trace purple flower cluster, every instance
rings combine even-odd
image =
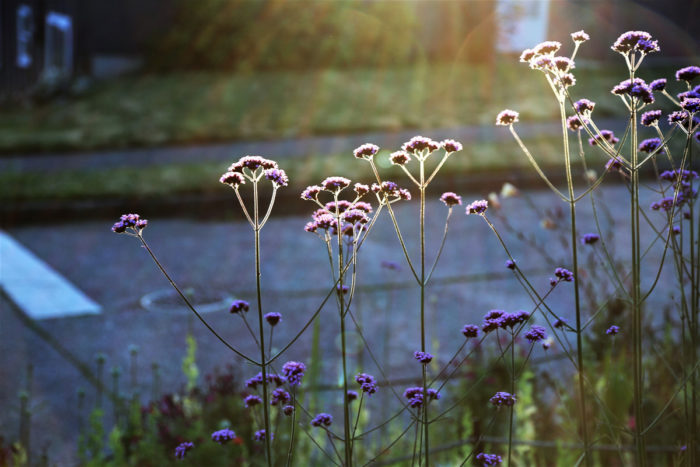
[[[598,145],[602,141],[604,140],[613,145],[619,142],[619,139],[614,135],[613,131],[609,130],[601,130],[599,134],[592,138],[589,138],[588,143],[592,146]]]
[[[249,304],[247,301],[241,300],[234,300],[231,305],[230,310],[229,310],[231,314],[236,314],[242,312],[248,312],[249,310]]]
[[[508,392],[498,392],[488,400],[490,403],[497,407],[506,406],[513,406],[516,401],[516,397]]]
[[[581,43],[590,40],[590,36],[583,30],[581,30],[570,34],[574,42]]]
[[[269,169],[264,172],[264,175],[267,180],[272,181],[275,187],[287,187],[289,180],[284,170],[275,168],[273,169]]]
[[[244,184],[245,180],[244,176],[240,173],[236,172],[226,172],[219,179],[220,183],[228,185],[235,189],[240,185]]]
[[[416,155],[427,151],[428,154],[433,152],[439,149],[441,145],[437,142],[429,138],[421,136],[414,136],[407,142],[402,145],[402,150],[410,154]]]
[[[620,332],[620,328],[618,326],[614,325],[612,325],[606,330],[606,334],[609,335],[613,335],[613,336],[619,333]]]
[[[246,387],[251,389],[256,390],[258,385],[261,385],[263,381],[262,374],[260,371],[255,377],[246,380],[245,385]],[[282,386],[285,382],[284,378],[276,374],[267,374],[267,379],[269,383],[274,383],[277,387]]]
[[[659,78],[654,80],[650,82],[649,87],[650,87],[652,91],[664,91],[665,88],[667,84],[667,79],[663,78]]]
[[[578,115],[574,115],[567,118],[567,127],[572,131],[576,131],[580,130],[583,126],[583,124],[581,120]]]
[[[353,153],[356,158],[363,159],[370,159],[379,151],[379,147],[373,144],[366,143],[356,148]]]
[[[311,420],[310,424],[315,427],[329,426],[332,424],[333,418],[330,414],[324,413],[319,413]]]
[[[501,126],[507,126],[519,121],[519,113],[515,111],[509,109],[505,109],[498,114],[496,120],[496,125]]]
[[[677,82],[682,80],[690,82],[697,77],[700,76],[700,67],[696,66],[690,66],[683,68],[676,71],[675,75]]]
[[[516,264],[514,260],[509,259],[505,261],[505,267],[508,269],[515,270],[516,266]]]
[[[593,111],[596,103],[587,99],[580,99],[574,103],[574,107],[577,113],[583,113],[587,112],[589,113]]]
[[[528,331],[525,335],[525,338],[532,343],[535,343],[539,341],[543,340],[547,338],[547,334],[545,328],[537,325],[533,325]]]
[[[291,416],[293,413],[295,409],[294,408],[292,405],[287,405],[283,407],[283,411],[284,415],[289,416]]]
[[[300,362],[293,361],[289,361],[284,364],[282,368],[283,373],[290,385],[298,385],[300,384],[306,368],[304,364]]]
[[[673,170],[669,170],[662,172],[659,176],[660,179],[671,182],[676,182],[680,178],[681,181],[688,181],[692,179],[696,179],[699,177],[697,172],[693,170],[681,169],[677,169]]]
[[[422,387],[409,387],[403,392],[404,397],[408,399],[408,405],[413,408],[417,408],[422,406],[424,401],[424,393]],[[441,394],[437,390],[430,388],[427,389],[428,401],[441,399]]]
[[[357,391],[352,390],[348,390],[346,394],[346,397],[349,402],[351,402],[357,399],[359,396],[357,392]]]
[[[389,157],[390,161],[393,165],[404,165],[409,162],[411,158],[407,151],[398,151],[391,153]]]
[[[488,202],[485,200],[476,200],[466,206],[466,215],[475,214],[481,215],[485,213],[488,207]]]
[[[639,151],[647,153],[651,153],[655,151],[662,146],[662,141],[658,138],[651,138],[643,140],[639,145],[638,148]]]
[[[494,454],[487,454],[482,452],[476,455],[476,460],[481,463],[482,467],[493,466],[501,464],[502,460],[501,456]]]
[[[689,97],[684,99],[681,103],[681,107],[688,112],[693,113],[697,113],[700,109],[700,98],[694,97]]]
[[[368,374],[364,373],[360,373],[355,376],[356,382],[360,385],[363,392],[369,395],[376,393],[377,389],[377,385],[376,381],[374,377]]]
[[[113,225],[111,230],[116,233],[125,233],[127,229],[131,230],[133,234],[139,234],[147,226],[148,222],[146,219],[141,219],[139,215],[131,213],[133,214],[125,214],[120,216],[120,220]]]
[[[332,192],[339,192],[350,185],[350,180],[344,177],[336,176],[331,176],[333,177],[328,177],[321,182],[321,186],[324,190]]]
[[[259,396],[255,395],[249,395],[245,397],[245,407],[248,408],[258,405],[262,403],[262,399]]]
[[[499,328],[504,329],[511,329],[517,325],[525,322],[530,318],[530,314],[524,311],[519,311],[512,313],[507,313],[504,311],[495,309],[490,311],[485,315],[481,330],[485,333],[488,333]]]
[[[624,55],[637,51],[646,54],[653,52],[657,52],[660,50],[657,41],[653,40],[650,33],[642,31],[628,31],[620,35],[611,48],[616,51]]]
[[[213,432],[211,436],[212,440],[222,445],[234,439],[236,436],[235,432],[229,429],[224,429]]]
[[[282,316],[280,313],[276,312],[271,312],[264,315],[264,319],[266,320],[268,324],[272,326],[276,326],[282,320]]]
[[[411,194],[407,189],[401,188],[394,182],[390,181],[385,181],[380,184],[373,183],[370,190],[386,201],[390,198],[394,198],[394,200],[405,200],[407,201],[411,199]]]
[[[555,275],[558,279],[562,281],[571,282],[574,280],[574,276],[572,272],[564,268],[559,267],[555,269]]]
[[[179,459],[184,459],[188,451],[194,448],[194,444],[191,442],[183,442],[175,448],[175,457]]]
[[[635,78],[632,80],[628,79],[621,82],[613,88],[611,92],[617,95],[627,95],[640,100],[646,104],[650,104],[654,102],[653,92],[650,86],[641,78]]]
[[[281,403],[288,404],[291,400],[291,395],[287,391],[282,388],[277,388],[272,392],[270,404],[275,406]]]
[[[661,179],[675,184],[680,181],[678,192],[675,196],[675,204],[673,196],[667,196],[658,201],[654,202],[650,206],[652,210],[659,210],[670,211],[674,206],[681,207],[687,204],[692,200],[697,198],[698,194],[698,190],[692,187],[691,180],[698,178],[697,172],[690,170],[676,170],[670,171],[665,171],[660,174]]]
[[[253,172],[260,168],[266,170],[278,168],[278,164],[275,161],[264,158],[260,156],[252,156],[248,155],[241,158],[235,163],[228,167],[227,172],[244,173],[243,169],[247,169]]]
[[[256,441],[260,442],[265,440],[267,435],[266,434],[266,429],[262,429],[255,432],[254,435],[253,439]],[[274,433],[270,433],[270,440],[274,439]]]
[[[476,325],[470,324],[466,324],[462,329],[462,334],[467,338],[474,338],[478,337],[479,331],[479,327]]]
[[[461,151],[463,148],[462,144],[452,139],[446,139],[439,143],[447,153],[451,153]]]
[[[462,204],[462,197],[452,192],[446,192],[441,195],[440,199],[446,206],[451,207]]]
[[[431,362],[434,356],[427,352],[419,351],[415,351],[414,354],[414,358],[418,361],[423,364],[427,364]]]
[[[592,233],[587,233],[585,234],[584,234],[581,240],[583,244],[591,245],[599,241],[600,238],[598,234]]]
[[[651,126],[657,123],[660,119],[662,115],[662,110],[651,110],[646,112],[641,115],[641,121],[642,125],[647,126]]]

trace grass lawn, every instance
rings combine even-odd
[[[430,128],[492,123],[496,114],[505,107],[520,110],[522,120],[547,120],[557,118],[554,104],[542,106],[542,95],[550,93],[542,76],[512,57],[490,69],[486,65],[434,64],[395,69],[323,70],[305,72],[223,73],[208,72],[137,76],[96,83],[79,96],[58,98],[43,104],[24,108],[5,108],[0,111],[0,153],[35,151],[78,150],[253,139],[269,139],[302,135],[404,128]],[[571,91],[576,98],[587,97],[597,102],[596,113],[600,118],[621,111],[621,105],[608,91],[622,79],[622,68],[606,67],[602,69],[580,67],[576,72],[578,83]],[[673,75],[670,69],[645,70],[647,79]]]
[[[220,193],[227,189],[217,181],[226,167],[219,163],[202,163],[198,164],[182,164],[137,168],[122,168],[92,171],[16,172],[0,173],[0,202],[10,202],[49,200],[92,199],[119,197],[133,197],[138,198],[170,196],[185,193]],[[469,145],[463,152],[453,155],[443,170],[443,180],[454,180],[462,176],[495,171],[533,171],[527,160],[514,142],[498,143],[477,143]],[[341,174],[355,181],[371,182],[371,172],[367,163],[356,159],[350,154],[314,155],[279,160],[281,165],[288,173],[291,187],[282,189],[288,194],[292,192],[299,194],[307,185],[316,184],[328,176]],[[562,157],[561,144],[556,137],[528,140],[528,146],[543,167],[561,167]],[[399,169],[391,166],[388,160],[389,151],[382,151],[375,158],[384,178],[399,181],[411,188]],[[589,158],[590,165],[600,170],[604,162],[597,152]]]

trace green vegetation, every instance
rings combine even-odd
[[[518,110],[523,120],[553,120],[557,108],[540,105],[538,98],[549,91],[536,73],[530,73],[523,64],[470,65],[455,63],[376,69],[259,72],[253,73],[186,72],[128,77],[95,84],[81,95],[53,100],[30,108],[3,109],[0,113],[0,152],[75,150],[194,143],[233,140],[266,139],[304,135],[409,128],[424,129],[474,124],[492,124],[496,114],[505,107]],[[578,67],[577,74],[578,84],[571,90],[576,98],[587,97],[597,102],[596,113],[598,118],[623,110],[622,106],[607,90],[620,81],[611,72]],[[644,77],[649,79],[672,76],[672,71],[666,68]]]

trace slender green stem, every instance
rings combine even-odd
[[[255,251],[255,265],[256,287],[259,329],[260,346],[261,361],[260,361],[262,377],[263,401],[263,410],[265,433],[264,442],[267,462],[268,466],[272,466],[271,442],[272,434],[270,430],[270,424],[268,391],[267,368],[264,334],[264,322],[262,306],[261,279],[260,240],[260,231],[261,227],[259,218],[258,187],[257,181],[253,183],[254,197],[254,229]]]
[[[583,337],[580,292],[580,281],[578,261],[578,245],[575,204],[576,204],[571,167],[570,151],[566,121],[565,100],[560,99],[560,110],[566,173],[568,192],[568,202],[570,210],[570,244],[572,252],[572,263],[574,278],[574,290],[577,346],[578,389],[580,401],[580,422],[584,445],[584,450],[586,465],[591,467],[592,461],[587,423],[587,417],[586,398],[584,380]]]
[[[426,276],[425,257],[425,188],[426,190],[424,160],[420,159],[420,210],[419,214],[420,222],[420,258],[421,262],[420,277],[420,316],[421,338],[421,351],[426,352],[425,310],[425,289],[426,285],[425,280]],[[423,399],[423,419],[424,441],[424,451],[425,467],[429,467],[429,435],[428,410],[429,400],[427,390],[427,365],[422,365]]]
[[[511,358],[510,391],[513,396],[515,393],[515,352],[514,354],[515,345],[514,341],[515,337],[514,333],[511,330],[511,341],[510,356]],[[508,444],[508,466],[512,466],[512,440],[513,436],[514,416],[514,404],[510,405],[509,421]]]

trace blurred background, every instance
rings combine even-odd
[[[0,455],[15,439],[45,453],[69,465],[75,460],[78,435],[88,426],[87,412],[103,398],[114,401],[114,420],[118,420],[125,400],[146,401],[202,378],[188,370],[186,335],[195,336],[202,376],[235,359],[222,358],[222,348],[186,311],[136,243],[108,231],[123,212],[138,212],[152,221],[146,232],[177,281],[194,295],[193,301],[213,311],[209,319],[231,339],[248,338],[225,311],[231,297],[253,299],[251,238],[230,189],[217,182],[228,165],[247,153],[276,159],[289,174],[291,186],[281,190],[264,240],[268,252],[262,274],[270,280],[266,298],[292,326],[278,335],[289,338],[325,293],[327,266],[318,242],[301,231],[312,208],[298,198],[302,188],[339,173],[356,181],[371,181],[368,168],[351,157],[352,149],[368,141],[383,147],[378,162],[387,177],[403,182],[400,171],[390,168],[386,156],[414,134],[461,140],[466,150],[451,159],[430,189],[434,199],[447,189],[482,198],[508,181],[523,190],[540,184],[506,129],[493,127],[496,114],[505,107],[520,111],[519,133],[544,169],[557,181],[563,176],[558,109],[542,76],[517,60],[522,50],[545,40],[561,41],[566,56],[574,49],[569,33],[583,29],[592,37],[577,53],[573,96],[595,100],[598,126],[624,132],[624,108],[610,89],[628,76],[622,58],[609,47],[624,30],[647,30],[660,42],[661,52],[647,57],[639,75],[648,81],[665,76],[672,87],[675,69],[698,64],[697,20],[700,0],[423,0],[0,0],[0,228],[0,307],[0,436]],[[478,320],[495,295],[508,310],[524,306],[512,282],[506,282],[497,244],[459,215],[454,237],[481,236],[467,266],[459,255],[449,257],[430,302],[442,316]],[[379,312],[411,306],[411,296],[400,291],[411,275],[387,270],[380,261],[401,261],[390,224],[381,224],[365,272],[375,288],[361,290],[365,312],[379,321],[373,329],[386,335],[392,322]],[[505,217],[514,225],[511,234],[533,228],[537,231],[527,241],[546,245],[564,214],[541,201],[541,192],[514,201]],[[448,341],[452,328],[438,318],[432,320],[435,342]],[[306,359],[311,345],[307,338],[290,351],[290,358]],[[541,258],[528,263],[546,278],[551,265]],[[443,226],[441,217],[430,232],[436,242]],[[336,370],[327,358],[329,380],[319,382],[332,385]],[[606,160],[591,156],[590,166],[600,170]],[[407,355],[412,351],[409,338],[397,347]],[[335,341],[330,338],[321,351],[336,352]],[[251,374],[236,372],[238,386]],[[523,244],[520,259],[534,253]],[[661,98],[654,108],[671,109]],[[287,311],[301,314],[287,320]],[[45,291],[46,301],[35,301]]]

